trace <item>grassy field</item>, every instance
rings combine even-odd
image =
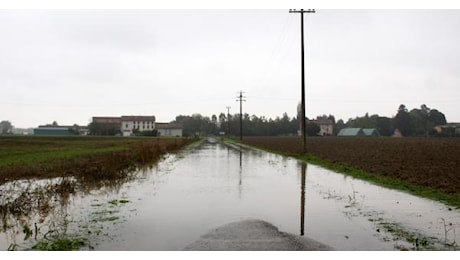
[[[92,171],[98,173],[103,168],[110,170],[118,171],[124,168],[156,161],[163,153],[175,151],[192,142],[192,139],[166,138],[146,138],[100,137],[48,137],[26,136],[0,136],[0,184],[8,180],[30,177],[49,177],[66,176],[70,174],[88,174]]]
[[[302,143],[299,137],[244,137],[243,143],[267,150],[302,159],[351,176],[370,181],[383,186],[399,189],[421,196],[442,201],[456,207],[460,207],[460,139],[442,138],[345,138],[334,137],[307,138],[307,154],[301,155]]]

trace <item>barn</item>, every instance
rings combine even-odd
[[[372,137],[376,137],[380,136],[379,132],[377,129],[373,128],[344,128],[343,130],[342,128],[338,134],[338,136],[347,137],[354,137],[363,136]]]

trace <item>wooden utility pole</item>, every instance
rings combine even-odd
[[[241,102],[240,103],[240,140],[244,139],[243,138],[242,123],[242,102],[247,100],[242,99],[244,98],[243,96],[243,92],[241,91],[240,90],[239,94],[237,101]]]
[[[304,57],[304,13],[315,13],[315,9],[310,9],[306,10],[302,9],[300,10],[290,9],[289,12],[292,13],[300,13],[301,15],[301,104],[302,110],[301,117],[301,133],[303,141],[303,153],[306,153],[306,124],[305,119],[306,121],[305,104],[305,78]]]
[[[230,106],[226,106],[227,110],[227,136],[230,136],[230,112],[229,112],[231,107]]]

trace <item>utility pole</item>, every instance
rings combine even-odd
[[[243,137],[242,124],[242,102],[247,100],[243,99],[244,98],[242,90],[241,92],[240,90],[239,94],[237,101],[241,102],[240,103],[240,139],[241,141],[243,139],[242,135]]]
[[[306,153],[306,136],[305,107],[305,78],[304,57],[304,13],[315,13],[315,9],[311,9],[305,10],[303,9],[299,10],[291,9],[290,8],[289,13],[300,13],[301,15],[301,104],[302,110],[301,117],[301,133],[303,141],[303,153]]]
[[[230,136],[230,112],[229,112],[231,107],[230,106],[226,106],[227,110],[227,136]]]

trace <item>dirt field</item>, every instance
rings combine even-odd
[[[322,160],[332,163],[337,163],[354,167],[376,175],[388,176],[414,184],[431,187],[449,194],[460,194],[460,139],[438,138],[353,138],[326,137],[324,138],[307,138],[307,152],[314,155]],[[245,137],[243,143],[269,149],[288,153],[297,154],[301,151],[302,145],[301,139],[297,137]]]

